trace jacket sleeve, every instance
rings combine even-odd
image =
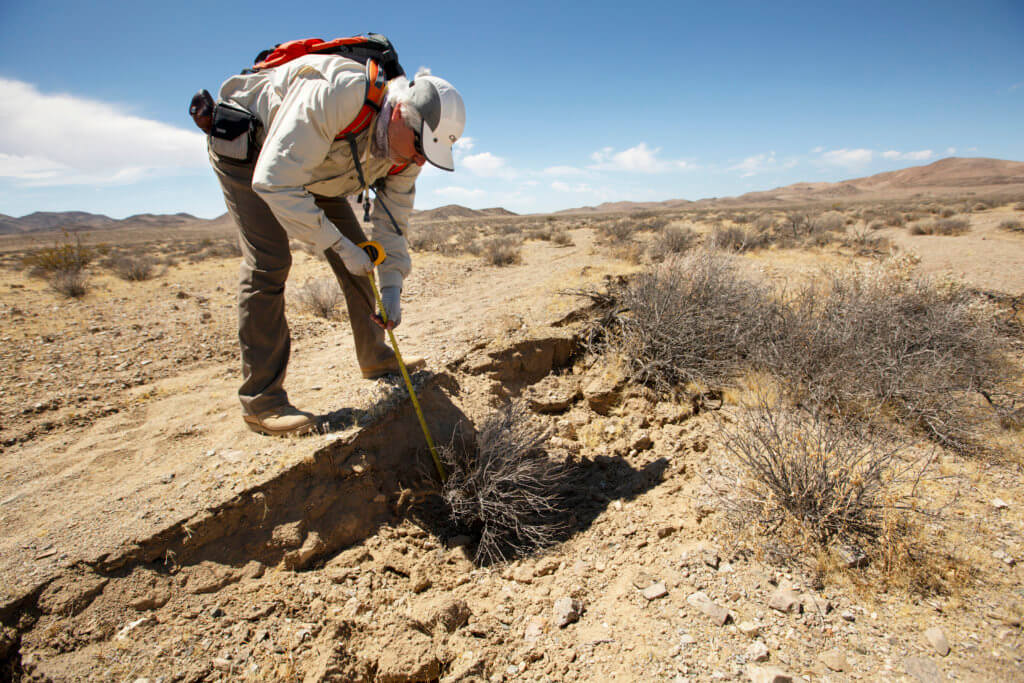
[[[401,286],[404,278],[408,276],[411,270],[411,261],[406,238],[415,197],[415,181],[421,169],[415,164],[411,163],[399,173],[386,176],[377,192],[372,216],[373,238],[381,244],[387,256],[384,262],[378,269],[381,286]],[[396,230],[396,225],[401,230],[401,235]]]
[[[365,76],[355,72],[343,75],[334,84],[314,69],[309,68],[301,72],[290,85],[264,141],[254,172],[252,188],[265,202],[290,236],[315,245],[319,250],[327,249],[341,237],[340,232],[316,205],[313,197],[304,186],[312,181],[312,173],[326,158],[337,133],[355,117],[361,107],[365,85]]]

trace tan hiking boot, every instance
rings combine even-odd
[[[248,428],[255,432],[272,436],[298,435],[307,434],[316,428],[317,422],[313,414],[298,409],[290,405],[287,405],[267,410],[257,415],[244,416],[243,418]]]
[[[396,374],[400,374],[399,364],[396,356],[392,356],[389,360],[374,366],[366,367],[362,368],[362,374],[365,379],[375,379],[386,376]],[[425,366],[425,359],[417,356],[403,356],[407,370],[410,374],[415,371]]]

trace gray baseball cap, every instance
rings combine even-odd
[[[436,167],[453,172],[454,166],[452,146],[463,133],[465,124],[465,108],[460,94],[448,81],[433,75],[418,76],[412,83],[409,103],[420,115],[422,119],[420,134],[424,156]]]

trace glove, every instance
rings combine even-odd
[[[393,322],[395,328],[401,323],[401,309],[400,300],[401,288],[397,286],[385,286],[381,288],[381,297],[388,322]]]
[[[364,251],[347,238],[342,235],[330,248],[338,254],[347,270],[353,275],[359,277],[365,277],[372,273],[374,267],[372,262]]]

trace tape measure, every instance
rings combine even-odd
[[[364,250],[371,261],[376,266],[384,262],[386,255],[384,248],[377,241],[368,241],[356,245]]]

